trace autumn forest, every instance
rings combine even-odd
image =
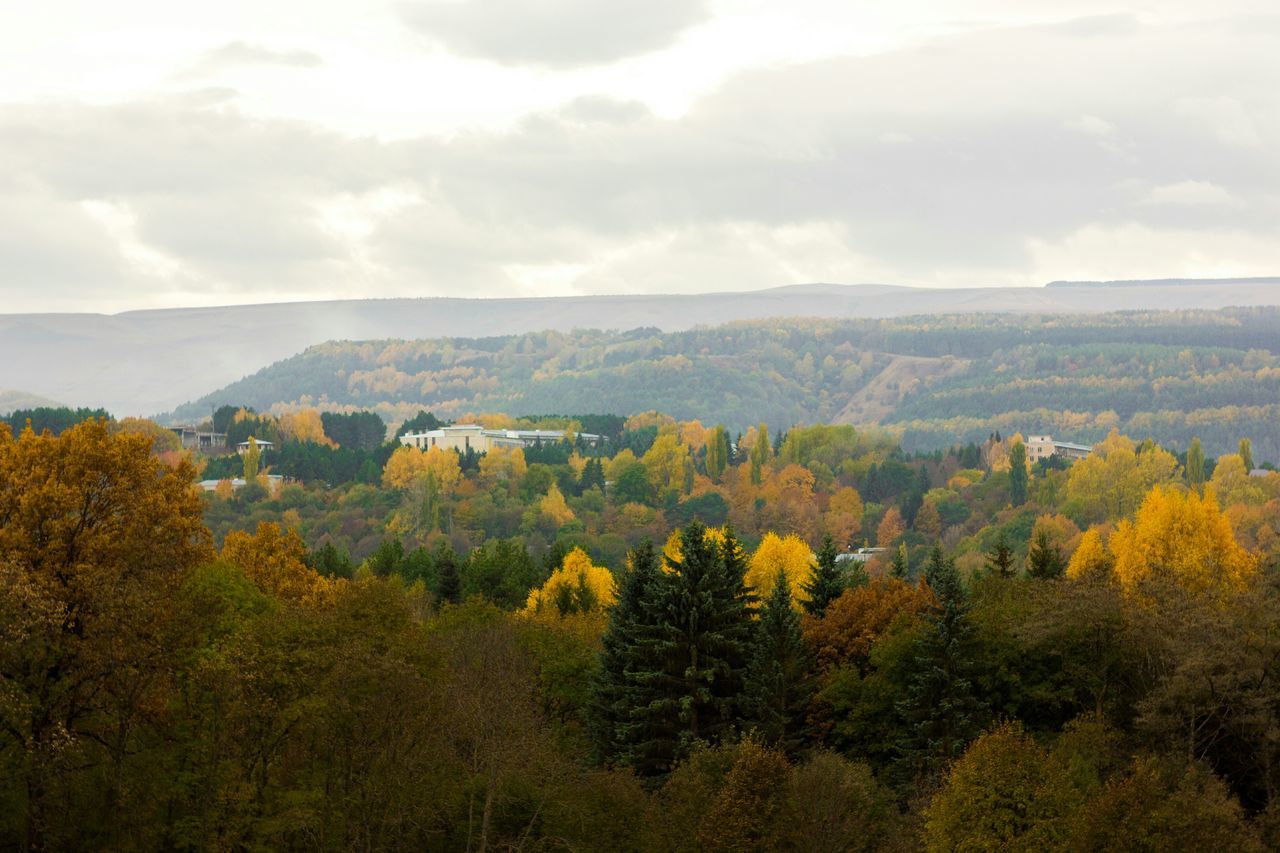
[[[1264,850],[1280,846],[1280,477],[1273,424],[1275,357],[1248,337],[1275,319],[1243,312],[1145,320],[1123,330],[1135,344],[1108,342],[1110,320],[1066,321],[1041,344],[1025,342],[1027,320],[1011,318],[984,332],[903,321],[875,324],[876,345],[844,346],[844,326],[738,326],[687,335],[688,366],[661,335],[596,341],[591,334],[470,343],[465,370],[456,343],[329,344],[288,367],[333,376],[328,396],[266,391],[267,373],[205,410],[203,425],[245,451],[184,449],[177,433],[153,421],[90,410],[31,408],[0,421],[0,846],[20,850]],[[500,366],[561,351],[537,370],[549,389],[574,370],[609,383],[609,365],[643,351],[646,394],[670,388],[672,405],[591,414],[587,396],[529,397],[544,413],[486,404],[514,377]],[[856,395],[891,365],[890,351],[938,361],[891,403],[900,420],[882,426],[836,422],[836,392]],[[406,446],[399,438],[453,423],[563,435],[480,452]],[[1002,396],[1056,388],[1091,413],[1123,388],[1136,403],[1121,414],[990,419]],[[398,392],[452,369],[476,395],[429,409],[408,402],[362,407],[359,388]],[[1031,434],[1073,422],[1090,453],[1030,459]],[[736,373],[740,396],[692,411],[704,369]],[[1228,426],[1206,416],[1242,385],[1262,395]],[[1203,397],[1198,418],[1155,416],[1157,397]],[[713,352],[711,337],[762,357],[751,374]],[[1027,379],[991,385],[997,360],[1026,371]],[[1137,359],[1150,366],[1141,382],[1113,384]],[[667,386],[663,369],[697,380]]]

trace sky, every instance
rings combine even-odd
[[[813,282],[957,286],[1027,286],[1054,280],[1278,275],[1280,269],[1280,9],[1272,0],[786,0],[228,0],[206,5],[154,0],[43,0],[6,13],[0,33],[0,313],[122,310],[316,299],[415,296],[514,296],[731,291]]]

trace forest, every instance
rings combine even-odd
[[[147,420],[58,415],[43,429],[0,429],[0,841],[6,849],[662,850],[1275,849],[1280,833],[1280,478],[1247,435],[1216,455],[1195,439],[1182,452],[1113,429],[1085,460],[1028,462],[1023,435],[998,433],[930,452],[906,451],[891,431],[838,424],[733,430],[650,411],[628,417],[475,415],[487,425],[565,429],[563,443],[465,454],[377,440],[376,412],[297,410],[276,414],[231,405],[218,425],[275,441],[273,449],[208,459],[174,447],[175,434]],[[361,460],[347,479],[295,472],[282,484],[266,474],[345,451]],[[399,428],[433,428],[443,419],[423,410]],[[598,449],[573,440],[579,430],[609,436]]]
[[[624,416],[657,409],[679,418],[723,423],[736,431],[762,421],[779,430],[800,422],[889,426],[907,451],[928,451],[984,439],[990,432],[1040,434],[1082,443],[1098,442],[1114,428],[1131,435],[1158,435],[1171,450],[1184,452],[1195,435],[1212,455],[1231,451],[1238,435],[1253,434],[1266,457],[1280,457],[1280,444],[1269,427],[1280,415],[1280,308],[1240,308],[1217,311],[1152,311],[1087,315],[973,314],[870,320],[799,319],[744,322],[665,335],[657,330],[550,332],[491,338],[330,342],[309,349],[177,410],[175,417],[201,418],[214,406],[245,405],[279,413],[310,407],[338,411],[370,410],[397,424],[423,408],[454,420],[474,411],[526,416],[552,411],[600,412]]]

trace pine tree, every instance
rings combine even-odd
[[[785,571],[780,569],[771,594],[765,603],[757,623],[755,648],[746,676],[745,707],[748,724],[756,729],[764,742],[795,756],[803,744],[807,733],[805,718],[813,693],[809,672],[810,661],[807,647],[802,636],[799,615],[792,606],[789,583]]]
[[[900,776],[918,787],[935,780],[947,765],[962,754],[966,746],[980,734],[987,717],[986,705],[976,696],[974,685],[977,663],[972,646],[972,630],[967,617],[967,597],[953,560],[945,558],[940,547],[934,546],[924,575],[938,601],[928,617],[914,656],[915,666],[907,685],[906,696],[898,705],[903,735],[898,745],[901,757],[897,769]]]
[[[660,662],[644,656],[652,648],[649,644],[660,625],[652,603],[656,600],[652,588],[661,578],[657,554],[651,542],[645,542],[631,553],[629,568],[623,576],[618,593],[618,599],[610,613],[608,626],[603,636],[599,670],[593,682],[591,700],[588,710],[589,729],[597,758],[600,762],[630,764],[643,774],[649,769],[636,744],[645,739],[643,726],[635,720],[635,711],[647,702],[645,686],[647,681],[655,677]]]
[[[1052,541],[1047,531],[1041,530],[1035,537],[1027,556],[1027,576],[1038,579],[1052,579],[1061,577],[1065,571],[1066,561],[1063,557],[1060,550]]]
[[[1198,494],[1202,491],[1205,480],[1205,458],[1201,442],[1198,436],[1193,438],[1187,452],[1186,471],[1187,482]]]
[[[987,554],[986,569],[993,574],[1006,578],[1013,577],[1016,573],[1013,554],[1005,534],[1002,530],[998,535],[991,551]]]
[[[899,545],[899,548],[892,561],[890,567],[890,574],[893,578],[901,580],[907,580],[909,575],[909,567],[908,554],[905,541]]]
[[[1016,507],[1025,503],[1027,499],[1028,481],[1028,475],[1026,461],[1026,447],[1020,440],[1013,444],[1009,455],[1010,467],[1010,496],[1012,505]]]
[[[807,614],[816,618],[822,618],[828,605],[844,591],[845,586],[836,559],[838,552],[831,535],[825,535],[817,554],[817,565],[811,580],[803,587],[809,598],[802,604]]]
[[[753,629],[750,594],[745,583],[746,558],[730,528],[719,546],[709,538],[701,523],[694,521],[681,532],[681,558],[666,558],[671,570],[650,587],[650,599],[658,624],[640,643],[639,653],[643,660],[661,661],[661,668],[631,674],[640,692],[632,720],[641,728],[632,754],[639,758],[632,765],[643,774],[664,774],[700,742],[717,743],[729,736],[740,718],[744,676],[750,654]]]

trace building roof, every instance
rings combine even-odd
[[[1093,447],[1092,445],[1088,445],[1076,443],[1060,441],[1054,441],[1055,448],[1088,452],[1092,452]]]

